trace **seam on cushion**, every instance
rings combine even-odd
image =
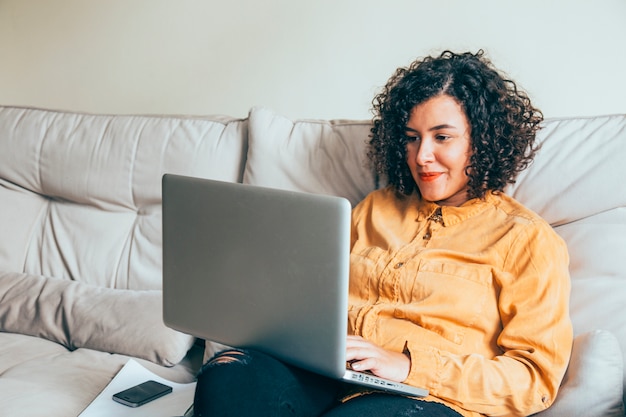
[[[167,150],[169,147],[172,139],[171,135],[164,137],[164,139],[161,145],[159,152],[159,166],[165,169],[166,164]],[[159,192],[159,202],[160,200],[161,202],[162,198],[161,192]],[[160,177],[159,179],[159,186],[161,186],[161,182],[162,180]]]
[[[61,262],[64,269],[64,274],[71,280],[76,282],[77,278],[72,270],[68,257],[67,251],[62,250],[62,246],[60,242],[59,236],[56,230],[54,223],[52,222],[51,209],[56,202],[50,201],[48,205],[49,209],[48,210],[49,215],[47,217],[48,223],[50,226],[50,231],[52,238],[54,241],[55,249]]]
[[[293,142],[296,135],[296,123],[291,122],[291,126],[289,130],[289,132],[286,138],[287,139],[286,144],[287,146],[291,144]],[[267,129],[271,131],[271,127]],[[272,146],[273,149],[276,146]],[[282,149],[282,147],[278,150]]]
[[[36,156],[37,178],[38,178],[40,191],[42,195],[46,195],[44,187],[41,164],[42,164],[43,149],[44,143],[49,136],[51,128],[59,114],[53,114],[52,117],[52,121],[46,126],[45,131],[38,143],[38,148],[36,152]],[[47,121],[47,117],[44,119]]]
[[[606,114],[595,115],[585,116],[572,116],[552,117],[546,118],[542,124],[546,122],[558,122],[576,120],[585,120],[607,118],[605,119],[618,118],[626,118],[626,114],[620,113],[608,113]]]
[[[136,227],[139,208],[137,202],[134,186],[135,170],[137,160],[138,150],[146,127],[148,123],[148,119],[142,119],[140,127],[135,136],[133,149],[130,156],[130,161],[127,184],[130,195],[131,206],[130,209],[135,212],[135,220],[133,221],[122,246],[115,263],[114,274],[111,278],[109,285],[112,288],[129,288],[130,250],[132,246],[133,234],[133,229]],[[126,272],[126,279],[123,283],[120,275],[122,268],[122,261],[124,253],[128,253]]]
[[[340,127],[355,126],[366,126],[372,124],[371,120],[364,119],[362,120],[338,119],[321,120],[317,119],[298,119],[294,120],[289,120],[295,124],[307,124],[326,125],[332,128]]]
[[[19,114],[18,118],[12,126],[10,126],[10,132],[12,132],[12,138],[17,137],[16,132],[18,132],[21,125],[25,125],[29,123],[25,121],[27,112],[23,109]],[[3,180],[16,185],[18,187],[29,191],[26,183],[19,183],[15,182],[3,177]],[[35,162],[37,171],[36,174],[36,178],[40,179],[39,168],[39,162],[40,158],[38,156],[39,151],[37,151],[35,155]],[[2,109],[11,109],[6,107],[2,107]],[[31,191],[35,192],[35,190],[30,190]]]
[[[174,132],[183,130],[182,126],[184,120],[180,119],[175,119],[176,123],[174,127],[169,128],[167,134],[163,135],[164,140],[161,148],[160,163],[160,167],[164,169],[167,156],[166,150],[168,149],[169,145],[173,143]],[[191,158],[197,157],[198,153],[198,148],[203,141],[203,139],[206,135],[207,129],[200,136],[200,141],[195,146],[193,155],[191,155]],[[162,197],[159,193],[159,200],[162,200]],[[161,178],[159,178],[159,186],[161,181]],[[192,138],[196,138],[193,135]],[[136,208],[139,209],[139,207]]]
[[[139,215],[140,217],[139,211],[137,211],[128,231],[127,236],[118,260],[118,266],[116,269],[116,275],[117,273],[115,288],[120,288],[116,285],[119,281],[119,275],[121,271],[122,257],[126,253],[126,267],[125,269],[126,277],[123,289],[131,289],[131,283],[130,281],[131,277],[131,259],[133,248],[135,245],[135,236],[139,227],[138,223]]]
[[[123,241],[117,254],[117,258],[114,264],[113,273],[107,287],[117,289],[130,289],[130,262],[131,250],[133,245],[134,233],[138,223],[139,211],[134,211],[134,218],[126,232]],[[125,280],[121,280],[121,273],[123,270],[126,274]],[[126,268],[122,268],[123,259],[126,259]]]
[[[26,359],[16,363],[14,365],[7,368],[4,371],[0,372],[0,376],[10,378],[14,369],[20,371],[20,367],[30,363],[37,362],[43,359],[47,362],[57,357],[63,356],[72,351],[69,348],[60,343],[53,342],[48,340],[41,337],[24,334],[22,335],[29,337],[33,339],[45,340],[51,344],[61,346],[67,351],[63,352],[56,352],[54,353],[44,352],[40,354],[36,354]]]
[[[248,157],[248,153],[250,148],[249,131],[249,119],[239,127],[244,130],[243,139],[240,140],[241,150],[239,160],[239,166],[237,182],[243,182],[246,169],[246,162]],[[224,131],[229,127],[225,126]]]
[[[561,226],[565,226],[578,223],[583,222],[587,219],[589,219],[612,211],[626,208],[626,206],[622,205],[617,205],[619,206],[612,207],[589,214],[572,220],[550,224],[553,228],[557,228]]]
[[[39,195],[35,193],[34,194],[45,200],[44,201],[35,222],[33,222],[25,248],[25,251],[23,259],[22,272],[27,273],[31,273],[26,270],[26,266],[29,259],[29,253],[31,253],[31,249],[36,241],[37,231],[42,239],[43,241],[43,232],[50,214],[51,204],[52,200],[48,197]],[[38,273],[42,272],[41,257],[38,261],[39,267]],[[40,249],[37,249],[38,256],[41,256]]]
[[[125,254],[125,249],[130,245],[130,241],[132,237],[132,226],[130,231],[127,233],[117,257],[115,264],[114,272],[109,283],[109,288],[122,289],[128,289],[128,275],[125,283],[123,285],[120,277],[121,265],[124,252]],[[133,226],[135,223],[133,221]],[[118,286],[121,284],[123,286]]]
[[[142,120],[140,129],[136,135],[133,150],[131,154],[129,169],[128,184],[130,196],[130,200],[134,211],[138,210],[134,187],[135,168],[137,160],[138,149],[140,145],[141,139],[143,137],[143,133],[148,122],[148,120]]]
[[[210,142],[207,137],[212,128],[213,123],[202,123],[202,130],[198,137],[199,140],[196,141],[194,149],[194,157],[197,157],[200,153],[199,151],[202,147],[204,143]],[[221,128],[220,132],[217,138],[217,140],[213,141],[215,148],[218,148],[223,141],[223,136],[226,129],[226,124],[222,122],[216,122],[220,124]],[[182,123],[183,122],[179,121],[179,127],[182,131]]]
[[[128,248],[127,253],[126,275],[126,279],[125,288],[130,289],[132,285],[131,281],[131,267],[132,269],[131,260],[132,254],[136,241],[136,234],[138,233],[139,225],[139,220],[140,214],[138,211],[129,231],[127,240],[128,244],[123,246]]]
[[[89,168],[86,173],[87,180],[86,185],[89,190],[89,185],[93,176],[93,170],[90,168],[94,166],[94,161],[98,160],[98,155],[102,155],[101,148],[102,150],[102,145],[107,134],[110,130],[112,119],[108,119],[104,127],[100,132],[97,139],[95,144],[95,148],[92,148],[89,163]],[[90,199],[93,205],[97,207],[99,198],[97,194],[93,194]],[[101,176],[97,172],[96,175]],[[102,199],[106,201],[106,197]]]

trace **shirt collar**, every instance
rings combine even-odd
[[[487,192],[484,198],[476,198],[469,200],[460,206],[456,207],[452,206],[441,206],[433,202],[422,200],[414,193],[418,210],[417,221],[424,221],[434,215],[436,211],[440,208],[442,217],[442,224],[445,226],[451,226],[459,223],[482,212],[495,204],[496,199],[492,192]]]

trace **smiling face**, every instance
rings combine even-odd
[[[423,198],[443,206],[459,206],[468,200],[467,192],[469,179],[466,173],[466,167],[470,165],[471,147],[470,128],[468,120],[460,104],[453,98],[444,94],[432,98],[414,107],[406,126],[407,144],[407,162],[413,178]]]

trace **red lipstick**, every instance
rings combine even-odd
[[[430,182],[434,181],[442,175],[442,173],[439,173],[433,172],[431,173],[420,173],[418,174],[420,179],[421,180],[425,182]]]

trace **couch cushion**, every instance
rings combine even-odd
[[[0,229],[7,238],[0,239],[0,271],[13,271],[80,281],[99,286],[135,289],[160,289],[161,283],[161,175],[167,172],[232,181],[242,181],[247,142],[247,121],[221,116],[204,117],[97,115],[0,106]]]
[[[77,416],[97,396],[129,359],[128,356],[101,352],[82,348],[70,351],[61,345],[41,338],[11,333],[0,333],[0,408],[2,416],[37,416],[60,417]],[[179,383],[193,382],[201,361],[202,350],[193,348],[184,360],[174,367],[163,367],[141,359],[134,359],[143,366],[160,376]]]
[[[20,273],[0,273],[0,327],[1,331],[37,336],[59,343],[72,350],[79,348],[88,348],[105,352],[116,353],[145,359],[162,365],[171,366],[181,361],[193,344],[194,338],[166,327],[162,320],[162,303],[161,290],[127,290],[98,287],[74,281],[55,279]]]
[[[252,109],[249,115],[249,137],[248,158],[244,173],[244,183],[307,192],[336,195],[345,197],[354,205],[376,187],[375,175],[368,166],[366,156],[366,147],[370,131],[370,121],[330,120],[291,120],[265,108],[256,107]]]
[[[525,205],[539,214],[553,226],[564,224],[615,208],[626,206],[626,192],[623,192],[623,180],[626,176],[626,164],[624,160],[626,153],[626,115],[615,115],[584,118],[547,119],[538,135],[538,139],[542,146],[532,165],[518,176],[517,182],[506,191]]]
[[[626,206],[593,215],[571,223],[558,226],[554,229],[567,241],[570,255],[570,267],[572,283],[572,289],[570,310],[575,332],[579,334],[598,328],[608,330],[615,334],[621,345],[621,355],[626,364],[626,314],[624,314],[624,302],[626,295]],[[626,372],[623,378],[623,383],[626,387]]]
[[[602,330],[596,330],[578,335],[574,341],[572,353],[572,357],[558,395],[553,405],[547,410],[535,415],[543,417],[622,417],[624,413],[624,406],[622,400],[623,389],[622,384],[623,364],[619,342],[612,333]]]

